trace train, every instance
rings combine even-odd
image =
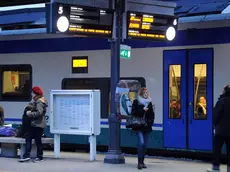
[[[149,145],[148,143],[149,150],[160,150],[166,152],[172,150],[175,152],[184,151],[190,152],[211,153],[212,149],[213,128],[212,125],[212,109],[216,102],[224,86],[230,82],[228,75],[230,72],[229,64],[230,64],[229,54],[230,46],[230,23],[225,21],[225,17],[218,13],[219,17],[213,18],[209,17],[209,20],[197,20],[193,17],[186,17],[186,19],[179,19],[179,24],[176,39],[170,42],[157,42],[141,40],[126,40],[122,43],[132,47],[130,59],[120,59],[120,73],[121,79],[139,81],[142,87],[147,87],[150,93],[155,109],[155,121],[152,127],[154,131],[150,134]],[[16,126],[21,123],[21,117],[25,106],[31,99],[31,87],[37,85],[43,89],[45,97],[49,100],[50,90],[71,89],[100,89],[101,93],[101,133],[97,138],[97,145],[104,147],[103,150],[107,150],[108,143],[109,125],[108,121],[110,101],[110,89],[111,57],[110,44],[108,40],[103,38],[95,38],[48,34],[46,33],[37,33],[39,34],[23,35],[0,36],[0,106],[4,107],[5,117],[5,123]],[[121,121],[121,144],[122,150],[130,148],[136,148],[136,134],[125,128],[125,120]],[[84,146],[88,145],[88,136],[61,135],[61,141],[62,145],[69,144]],[[47,137],[54,137],[50,132],[49,123],[49,110],[47,110],[47,126],[45,133]],[[83,61],[84,65],[76,69],[73,62],[78,60]]]

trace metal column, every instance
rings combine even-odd
[[[118,118],[115,98],[116,100],[116,86],[120,79],[120,47],[121,33],[122,13],[122,1],[124,0],[114,0],[116,4],[115,6],[116,12],[116,39],[115,39],[111,41],[111,81],[110,85],[111,93],[111,104],[109,120],[109,149],[106,156],[104,160],[104,163],[115,164],[122,164],[126,163],[124,158],[121,154],[120,145],[120,119]]]

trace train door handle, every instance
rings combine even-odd
[[[192,111],[191,116],[189,122],[191,125],[192,123],[193,116],[196,112],[194,109],[194,108],[193,104],[195,103],[191,102],[190,101],[189,105],[191,109],[191,113]]]

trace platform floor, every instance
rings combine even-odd
[[[136,171],[155,172],[204,172],[211,165],[200,161],[182,160],[173,160],[161,158],[147,158],[146,161],[147,169],[139,170],[136,168],[136,164],[137,160],[136,157],[126,157],[126,164],[113,165],[109,164],[104,164],[103,161],[105,155],[97,154],[97,159],[94,163],[89,161],[89,154],[83,153],[77,153],[61,152],[61,159],[53,159],[53,152],[46,151],[44,154],[44,161],[40,163],[35,163],[31,162],[25,163],[18,163],[17,159],[9,158],[0,158],[0,172],[115,172],[119,171],[132,172]],[[223,172],[226,171],[226,166],[224,165],[221,167]]]

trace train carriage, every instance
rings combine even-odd
[[[224,85],[229,83],[228,73],[230,72],[229,64],[230,34],[230,25],[226,19],[226,15],[221,14],[214,18],[204,21],[191,17],[180,19],[179,28],[176,40],[168,43],[133,40],[125,40],[124,44],[131,46],[131,59],[121,59],[120,69],[121,79],[130,80],[136,80],[140,82],[141,86],[146,86],[150,92],[155,108],[155,112],[156,116],[149,142],[150,149],[168,150],[169,149],[208,152],[212,151],[212,139],[213,135],[212,122],[212,109],[219,96]],[[38,85],[42,87],[47,98],[49,99],[49,93],[51,89],[101,89],[101,134],[98,138],[98,146],[108,146],[108,120],[110,101],[110,60],[111,56],[109,43],[106,39],[49,35],[43,33],[20,36],[22,35],[6,36],[3,31],[0,40],[0,104],[4,109],[6,123],[17,124],[21,123],[21,116],[25,105],[31,98],[31,86]],[[121,146],[127,148],[136,147],[136,135],[126,128],[124,119],[121,124]],[[61,143],[69,143],[81,145],[88,145],[88,140],[87,136],[67,136],[61,136]],[[84,65],[79,68],[73,64],[77,61],[84,61]],[[48,125],[46,131],[46,135],[51,136]],[[49,110],[47,116],[47,122],[49,126]]]

